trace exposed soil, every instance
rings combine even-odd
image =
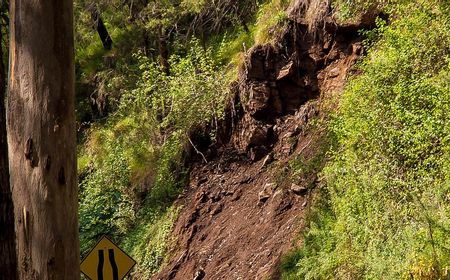
[[[208,164],[201,161],[195,163],[190,174],[190,183],[177,203],[184,206],[171,234],[174,239],[170,259],[164,268],[154,279],[278,279],[278,269],[281,256],[297,242],[303,227],[304,210],[308,205],[308,199],[317,179],[314,174],[305,180],[291,182],[284,171],[288,168],[288,161],[300,155],[306,159],[314,157],[319,149],[323,128],[310,126],[312,120],[323,116],[324,100],[329,100],[332,95],[341,91],[351,67],[362,53],[361,40],[357,32],[360,27],[351,25],[343,26],[325,24],[318,32],[308,32],[308,26],[301,21],[292,19],[284,34],[272,45],[256,46],[248,51],[244,65],[239,76],[236,99],[241,106],[228,121],[225,129],[223,145],[210,154]]]

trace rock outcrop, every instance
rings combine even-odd
[[[298,114],[309,101],[319,99],[322,94],[339,91],[343,85],[349,68],[362,53],[361,40],[356,30],[352,32],[348,26],[341,29],[337,26],[331,29],[321,29],[314,33],[308,32],[308,24],[301,22],[291,21],[290,25],[278,40],[276,44],[259,45],[249,49],[239,75],[239,100],[242,105],[243,113],[231,137],[231,141],[238,152],[243,153],[248,153],[253,160],[259,160],[271,150],[281,135],[273,129],[278,120],[286,116]],[[306,112],[303,117],[311,117],[310,112]]]

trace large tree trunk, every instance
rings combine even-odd
[[[79,279],[79,252],[77,208],[76,161],[76,136],[75,132],[74,87],[73,2],[69,0],[58,0],[54,1],[38,0],[33,1],[11,0],[10,21],[11,34],[10,43],[10,73],[7,115],[10,173],[16,219],[16,230],[20,279],[28,280],[43,279],[66,280]]]
[[[14,211],[9,181],[8,153],[6,131],[5,98],[4,94],[6,89],[5,82],[6,84],[5,69],[3,59],[3,47],[0,45],[0,275],[6,279],[14,280],[18,279],[17,274],[17,262],[15,240],[14,217]],[[0,44],[2,41],[2,29],[0,25]]]

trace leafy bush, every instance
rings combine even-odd
[[[128,249],[140,262],[137,273],[146,277],[157,270],[164,259],[167,247],[166,241],[178,212],[177,208],[171,205],[184,183],[185,174],[184,157],[191,135],[197,129],[209,124],[212,128],[222,118],[227,92],[223,72],[215,65],[210,51],[203,49],[193,40],[192,47],[184,57],[174,55],[170,59],[172,68],[169,76],[157,65],[141,54],[137,54],[136,58],[140,63],[141,76],[134,90],[123,95],[118,105],[118,109],[103,126],[98,125],[91,128],[86,146],[81,153],[79,170],[81,174],[80,191],[80,227],[82,254],[85,254],[99,236],[106,234],[123,242]]]
[[[331,132],[335,134],[339,148],[333,155],[333,159],[322,172],[322,180],[326,185],[320,200],[315,205],[310,216],[303,247],[291,254],[285,263],[284,279],[448,279],[450,263],[450,155],[450,51],[450,6],[446,1],[410,1],[394,6],[397,16],[388,27],[381,24],[377,30],[380,40],[372,45],[367,56],[359,67],[363,74],[353,78],[344,92],[338,113],[330,125]]]

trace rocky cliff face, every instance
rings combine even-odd
[[[314,157],[319,149],[323,128],[307,129],[310,121],[323,115],[323,102],[342,90],[351,67],[363,52],[357,31],[361,25],[336,25],[330,17],[323,17],[313,31],[300,14],[305,12],[299,7],[293,7],[288,27],[273,44],[255,46],[248,51],[237,82],[236,104],[240,106],[233,118],[228,118],[226,142],[207,163],[199,162],[192,167],[189,185],[177,203],[184,206],[173,232],[173,248],[170,259],[163,270],[155,279],[277,279],[280,257],[297,241],[302,228],[303,211],[308,205],[310,194],[316,182],[315,173],[297,182],[290,182],[285,176],[289,161],[300,156],[306,159]]]
[[[356,26],[331,26],[318,30],[314,33],[308,31],[308,24],[292,20],[285,32],[281,35],[276,44],[261,45],[251,48],[247,54],[244,65],[239,76],[239,99],[242,105],[243,113],[231,138],[231,142],[239,153],[248,153],[253,160],[258,160],[268,153],[279,139],[280,135],[275,129],[278,122],[288,115],[295,115],[301,107],[311,101],[318,100],[322,97],[333,92],[338,92],[344,84],[348,69],[362,53],[362,49]]]

